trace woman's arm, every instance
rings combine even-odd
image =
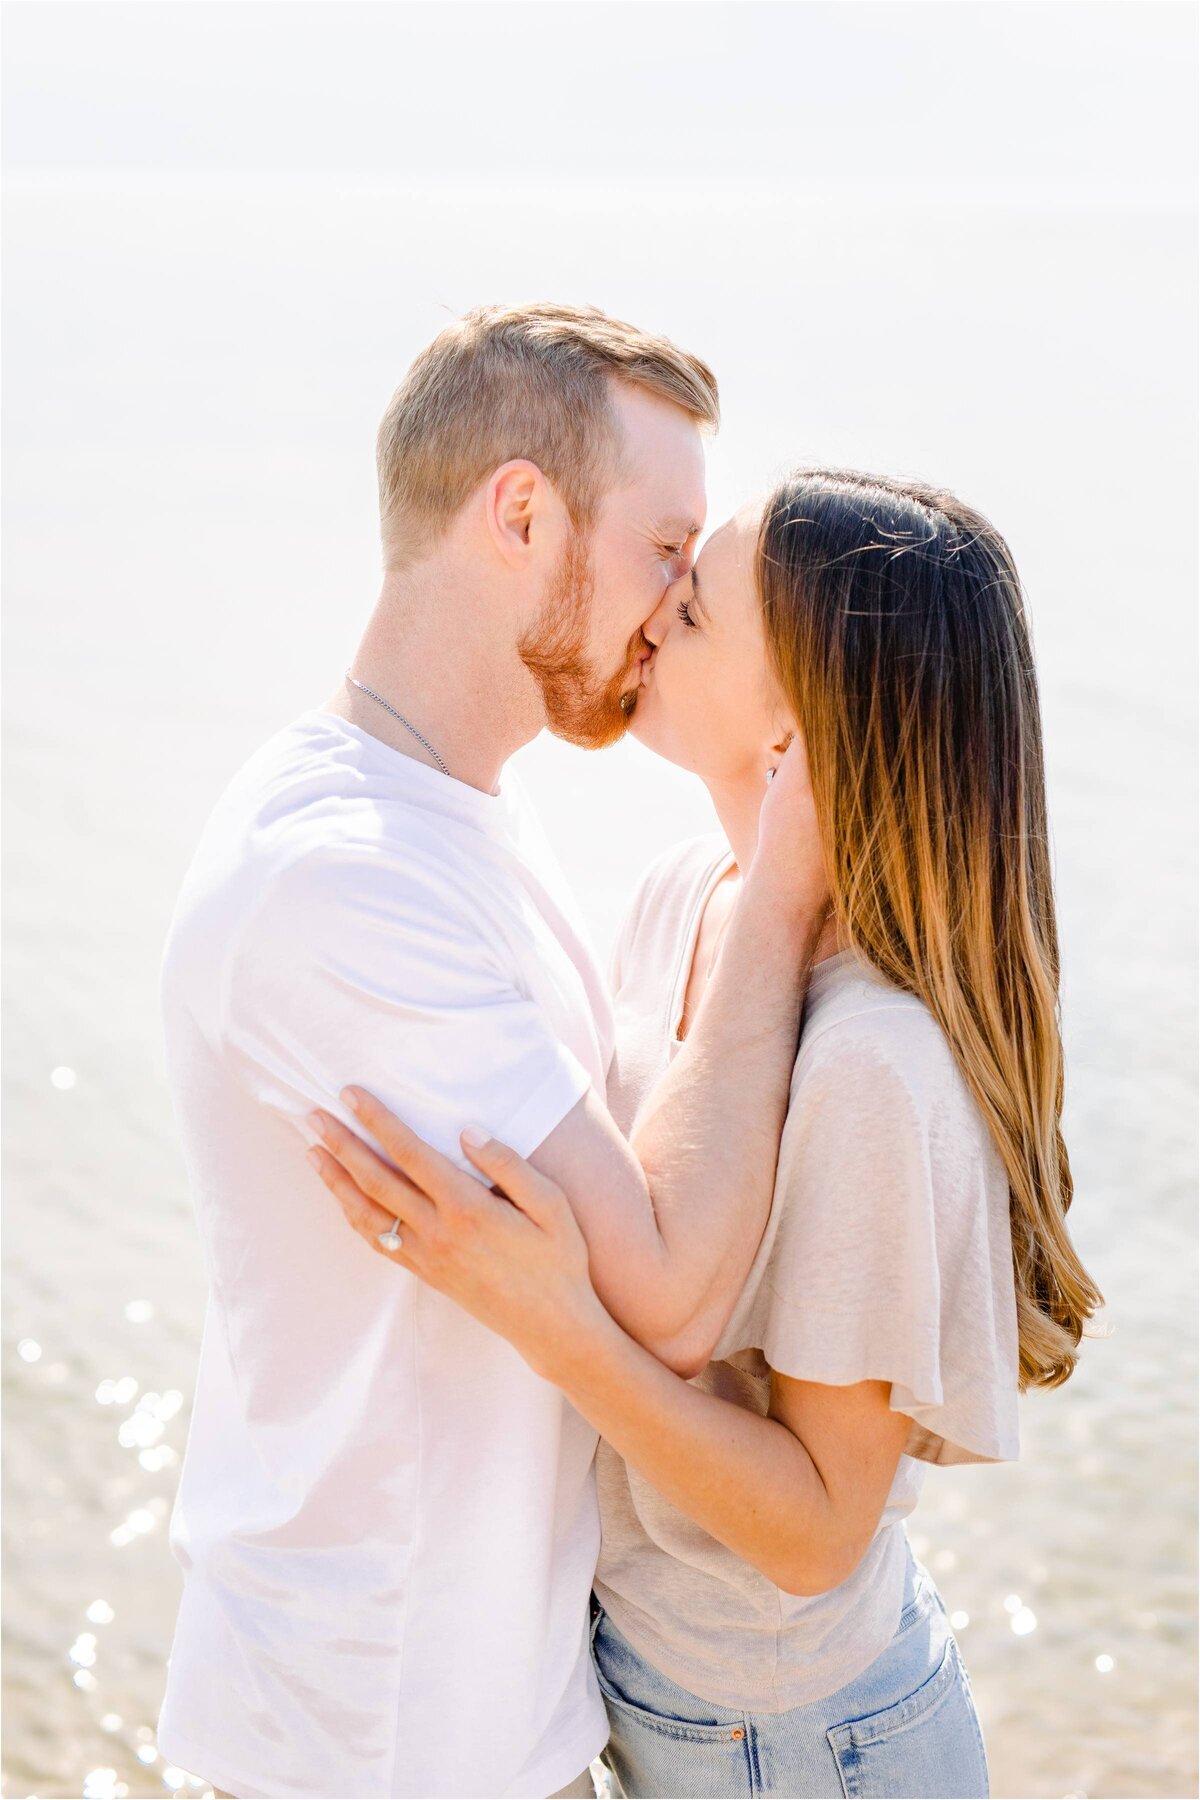
[[[510,1340],[538,1374],[555,1383],[633,1468],[707,1532],[785,1591],[810,1595],[838,1585],[860,1561],[878,1524],[911,1421],[888,1408],[889,1383],[869,1380],[840,1388],[773,1375],[769,1415],[765,1418],[692,1386],[628,1336],[603,1308],[589,1278],[587,1245],[561,1188],[494,1141],[469,1149],[473,1162],[506,1190],[501,1196],[453,1170],[466,1191],[452,1207],[398,1175],[349,1133],[341,1162],[318,1148],[312,1158],[352,1225],[382,1255],[378,1237],[404,1202],[403,1248],[389,1256]]]
[[[798,735],[790,743],[764,796],[755,849],[714,970],[686,1039],[640,1107],[627,1145],[598,1093],[590,1093],[531,1154],[533,1165],[566,1193],[588,1243],[592,1281],[605,1307],[628,1333],[678,1372],[690,1376],[705,1367],[747,1279],[769,1214],[810,966],[828,924],[829,896],[804,743]],[[627,1197],[631,1176],[646,1204],[630,1206]]]
[[[694,1374],[705,1366],[747,1279],[769,1213],[810,965],[825,924],[823,904],[797,903],[782,882],[765,882],[753,866],[745,881],[712,979],[682,1047],[643,1102],[627,1144],[598,1093],[588,1093],[531,1155],[532,1164],[566,1192],[588,1242],[592,1280],[605,1306],[633,1336],[682,1373]],[[644,1208],[630,1207],[626,1199],[630,1175],[648,1196]]]
[[[812,1596],[842,1583],[858,1564],[874,1536],[911,1421],[888,1408],[889,1382],[867,1381],[838,1388],[772,1375],[770,1414],[766,1418],[686,1383],[628,1337],[607,1315],[578,1336],[551,1378],[634,1470],[705,1531],[787,1593]]]

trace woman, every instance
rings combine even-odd
[[[597,1427],[603,1547],[595,1583],[593,1655],[610,1714],[609,1766],[627,1795],[986,1795],[987,1763],[967,1676],[934,1582],[912,1555],[904,1531],[926,1464],[1015,1458],[1017,1389],[1064,1382],[1099,1296],[1066,1235],[1072,1181],[1061,1135],[1062,1060],[1057,1018],[1058,955],[1048,855],[1037,691],[1018,580],[1005,544],[983,517],[938,489],[851,473],[801,470],[718,532],[645,629],[654,648],[631,726],[642,742],[705,779],[728,841],[684,844],[656,862],[643,882],[619,939],[613,972],[619,1037],[608,1102],[626,1131],[700,1007],[755,839],[765,756],[785,725],[808,764],[833,910],[810,980],[770,1218],[742,1296],[706,1371],[689,1384],[623,1336],[590,1289],[586,1250],[562,1192],[500,1146],[463,1140],[467,1157],[523,1214],[520,1234],[498,1200],[457,1260],[429,1262],[417,1229],[393,1255],[499,1329]],[[353,1224],[373,1242],[413,1210],[411,1137],[378,1103],[359,1095],[358,1116],[397,1163],[394,1171],[330,1120],[320,1167]],[[422,1158],[424,1192],[448,1206],[472,1179]]]

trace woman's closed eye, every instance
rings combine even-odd
[[[678,602],[677,609],[678,615],[682,622],[690,629],[698,629],[698,620],[692,615],[689,598],[685,598]],[[692,597],[695,598],[698,581],[694,566],[690,572],[691,580]]]

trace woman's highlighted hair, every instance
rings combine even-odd
[[[887,981],[920,997],[937,1019],[991,1132],[1008,1174],[1022,1385],[1057,1386],[1072,1373],[1085,1323],[1103,1301],[1066,1232],[1073,1182],[1061,1130],[1063,1063],[1059,1019],[1059,956],[1049,853],[1038,693],[1021,588],[1009,550],[990,522],[943,490],[844,470],[803,469],[781,482],[766,504],[759,536],[758,575],[768,641],[785,692],[804,731],[836,915],[846,939]]]

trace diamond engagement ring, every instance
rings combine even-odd
[[[390,1252],[402,1248],[402,1241],[398,1228],[401,1222],[398,1217],[386,1233],[378,1235],[378,1242]]]

